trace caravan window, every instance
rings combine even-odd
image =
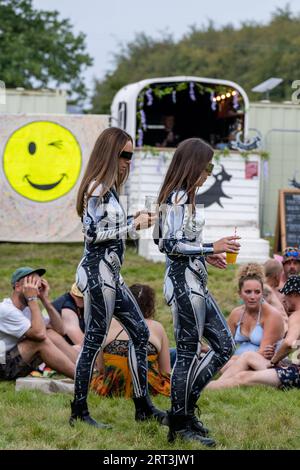
[[[210,143],[214,148],[226,148],[231,140],[235,140],[236,133],[244,129],[244,102],[242,96],[232,87],[189,81],[191,82],[154,83],[142,90],[137,98],[136,133],[136,146],[175,147],[183,140],[192,137],[199,137]]]

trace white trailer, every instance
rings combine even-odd
[[[111,125],[121,127],[135,138],[135,152],[130,176],[126,188],[130,206],[132,210],[143,207],[146,196],[157,196],[169,164],[177,144],[184,139],[197,136],[209,142],[216,150],[215,169],[212,175],[198,193],[196,203],[204,205],[206,224],[205,241],[213,241],[223,236],[233,234],[235,226],[242,239],[238,262],[242,263],[251,261],[264,262],[269,256],[269,243],[260,237],[259,217],[260,199],[260,175],[262,168],[260,156],[253,151],[259,143],[259,137],[248,140],[248,121],[249,101],[246,93],[238,84],[225,80],[188,76],[147,79],[125,86],[114,97],[111,108]],[[162,261],[164,257],[153,242],[151,228],[139,242],[139,254],[154,261]],[[243,150],[251,150],[246,159]]]

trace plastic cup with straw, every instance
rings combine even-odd
[[[238,253],[226,252],[226,260],[227,264],[235,264],[237,259]],[[237,233],[237,227],[235,226],[234,233],[235,239],[236,241]]]

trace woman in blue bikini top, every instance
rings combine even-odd
[[[271,346],[276,348],[278,342],[283,338],[284,332],[284,323],[281,314],[273,307],[263,300],[263,289],[264,275],[262,266],[255,263],[249,263],[240,269],[238,278],[239,290],[239,294],[244,304],[236,308],[232,311],[228,318],[228,323],[237,347],[235,354],[238,355],[248,351],[255,351],[265,355],[265,349]]]
[[[237,348],[234,355],[239,355],[247,351],[257,351],[259,348],[263,338],[264,330],[260,322],[262,306],[260,306],[256,323],[254,327],[250,332],[248,336],[244,335],[241,331],[243,323],[244,318],[246,313],[246,309],[244,308],[241,315],[240,320],[238,321],[234,337],[235,342]]]

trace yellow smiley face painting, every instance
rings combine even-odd
[[[9,183],[16,192],[24,197],[37,202],[49,202],[64,196],[73,188],[79,176],[82,162],[81,149],[74,135],[67,129],[56,123],[48,121],[36,121],[25,125],[14,132],[8,140],[4,150],[3,160],[4,172]]]

